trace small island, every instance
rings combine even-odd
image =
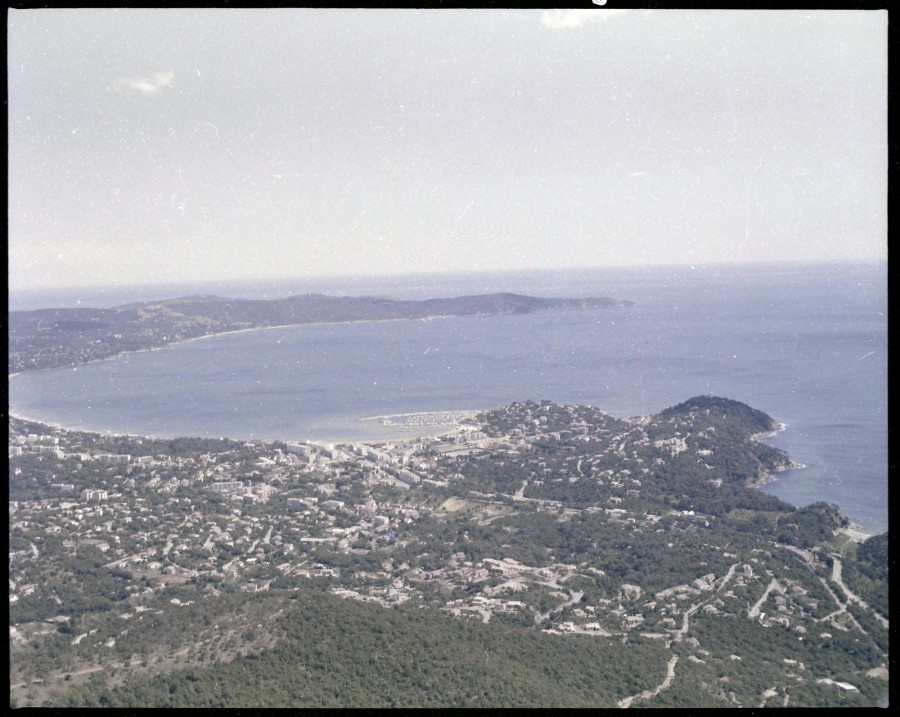
[[[545,311],[629,307],[633,302],[608,298],[543,298],[507,293],[420,300],[307,294],[272,300],[231,299],[214,296],[195,296],[125,305],[108,309],[64,308],[10,312],[8,371],[12,373],[61,367],[105,359],[124,352],[161,348],[181,341],[234,331],[318,323],[423,319],[456,316],[527,314]]]

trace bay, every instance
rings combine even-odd
[[[780,474],[762,489],[799,506],[821,499],[833,503],[870,533],[887,529],[887,391],[886,264],[844,264],[666,267],[403,277],[363,277],[216,286],[221,295],[261,298],[309,291],[418,298],[510,291],[540,296],[608,296],[635,301],[632,308],[568,311],[527,315],[455,317],[426,320],[307,325],[226,334],[74,368],[19,375],[10,380],[10,409],[14,414],[75,428],[159,436],[193,435],[292,440],[384,440],[412,435],[363,417],[429,411],[485,409],[527,399],[590,404],[619,417],[652,414],[700,393],[727,396],[765,411],[788,427],[770,440],[808,468]],[[81,291],[54,300],[92,306],[92,294]],[[198,287],[168,288],[159,298],[198,292]],[[132,299],[120,291],[121,303]]]

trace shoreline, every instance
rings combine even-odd
[[[809,466],[795,461],[789,458],[790,465],[777,467],[778,468],[767,470],[763,470],[759,476],[754,480],[748,483],[749,487],[758,488],[778,480],[778,476],[773,474],[805,469]],[[759,433],[751,435],[750,440],[760,442],[766,439],[775,437],[779,433],[787,429],[788,424],[782,422],[778,422],[775,428],[771,431]]]
[[[106,431],[94,429],[80,428],[65,426],[56,422],[27,417],[9,410],[8,413],[8,419],[14,419],[28,423],[31,423],[55,430],[72,433],[91,433],[100,436],[107,436],[131,438],[139,438],[151,440],[173,440],[162,437],[153,435],[138,433],[119,433],[111,431]],[[172,438],[189,437],[187,436],[176,436]],[[230,440],[240,440],[238,439],[227,439]]]
[[[860,525],[850,520],[849,527],[838,528],[837,532],[846,536],[855,542],[861,543],[864,542],[874,535],[865,531],[864,531]]]
[[[176,341],[168,342],[158,346],[152,346],[143,348],[122,350],[105,357],[51,367],[31,369],[8,372],[8,380],[21,375],[68,369],[77,370],[78,367],[109,361],[122,356],[164,350],[195,341],[233,334],[248,332],[311,326],[399,322],[422,321],[429,321],[445,319],[499,316],[518,316],[519,314],[474,313],[476,314],[441,314],[407,318],[367,319],[338,320],[328,321],[314,321],[266,326],[257,326],[238,329],[234,329],[181,339]],[[531,313],[544,313],[543,309]],[[616,305],[608,308],[621,308]]]
[[[337,445],[358,443],[375,447],[406,441],[415,441],[427,438],[440,438],[460,433],[462,426],[458,423],[429,426],[443,430],[412,434],[418,428],[428,428],[428,426],[415,427],[391,426],[387,427],[408,434],[390,437],[368,438],[353,438],[341,437],[333,439],[313,438],[237,438],[226,436],[205,436],[212,440],[249,441],[263,443],[300,441],[299,442]],[[8,420],[14,419],[35,424],[53,430],[71,433],[79,432],[111,437],[132,438],[140,438],[150,440],[173,440],[192,436],[181,434],[169,437],[138,433],[127,433],[68,427],[56,422],[30,418],[9,410]],[[473,417],[489,409],[453,409],[442,411],[425,411],[378,415],[353,419],[359,422],[369,421],[392,417],[461,414],[463,419]],[[758,479],[746,485],[757,489],[778,479],[775,473],[806,469],[805,465],[792,461],[792,465],[779,468],[771,472],[765,471]],[[838,530],[859,543],[879,533],[863,530],[862,526],[846,516],[850,526]],[[787,424],[779,423],[776,430],[765,435],[771,436],[786,428]]]
[[[433,411],[402,413],[372,416],[352,419],[357,422],[371,421],[394,417],[462,414],[451,423],[443,422],[424,426],[399,424],[393,425],[382,425],[382,427],[406,434],[389,437],[370,438],[348,437],[331,438],[325,437],[303,438],[287,438],[283,436],[268,438],[222,436],[196,436],[196,437],[237,441],[257,441],[262,443],[303,441],[301,442],[326,444],[359,443],[377,445],[402,441],[413,441],[425,438],[440,437],[458,433],[461,427],[459,422],[490,409],[466,410],[455,409],[451,411]],[[57,431],[73,433],[80,432],[112,437],[137,438],[152,440],[174,440],[179,438],[194,437],[184,433],[170,436],[164,436],[142,433],[129,433],[107,430],[67,426],[57,422],[31,417],[9,410],[8,418],[34,424]],[[421,433],[419,429],[438,429]]]
[[[439,316],[437,317],[423,317],[415,319],[385,319],[307,322],[296,324],[282,324],[270,326],[262,326],[234,329],[181,339],[156,346],[118,351],[108,356],[75,363],[70,363],[58,366],[17,371],[8,373],[8,380],[27,374],[32,374],[69,369],[76,370],[80,367],[112,360],[122,356],[159,351],[200,340],[222,336],[247,332],[317,325],[370,323],[390,321],[427,320],[434,318],[447,318]]]
[[[213,337],[252,331],[289,328],[293,327],[394,322],[423,321],[458,318],[504,316],[511,317],[523,315],[516,312],[503,311],[497,312],[488,311],[484,312],[479,311],[474,313],[461,313],[431,314],[424,316],[385,318],[334,320],[316,320],[282,324],[255,326],[237,329],[232,329],[166,342],[160,345],[134,349],[121,350],[104,357],[51,367],[30,369],[8,372],[8,380],[23,374],[66,369],[111,360],[123,355],[162,350],[190,342]],[[614,299],[610,297],[582,297],[586,299],[609,299],[611,303],[588,307],[571,306],[567,307],[545,307],[529,311],[524,315],[557,311],[597,309],[625,309],[633,307],[635,302],[625,299]]]
[[[792,461],[792,465],[781,467],[767,471],[762,471],[762,475],[748,484],[750,487],[757,488],[775,481],[779,479],[775,474],[804,469],[809,467],[803,464]]]
[[[468,414],[472,416],[485,411],[494,409],[440,409],[428,411],[411,411],[388,414],[380,414],[362,417],[356,420],[365,421],[389,418],[396,418],[406,416],[425,416],[436,415],[459,414]]]

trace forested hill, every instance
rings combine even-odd
[[[213,296],[194,296],[101,309],[83,308],[44,309],[9,313],[9,372],[16,372],[57,367],[106,358],[122,352],[162,347],[182,340],[242,329],[315,323],[384,320],[405,320],[452,316],[522,314],[546,311],[630,306],[632,302],[603,297],[572,299],[534,297],[507,293],[420,300],[306,294],[273,300],[232,299]]]
[[[731,425],[740,425],[754,433],[762,433],[776,430],[780,425],[764,412],[732,399],[714,396],[697,396],[672,407],[663,410],[659,415],[659,419],[668,419],[680,416],[689,416],[698,412],[707,417],[719,418]]]

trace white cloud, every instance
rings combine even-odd
[[[163,88],[171,84],[174,78],[174,72],[170,71],[155,73],[150,79],[144,78],[120,78],[116,83],[116,88],[119,92],[132,90],[147,96],[156,94]]]
[[[544,11],[541,17],[541,21],[544,26],[553,29],[579,27],[586,23],[606,20],[613,17],[625,14],[628,10],[610,9],[557,9]]]

